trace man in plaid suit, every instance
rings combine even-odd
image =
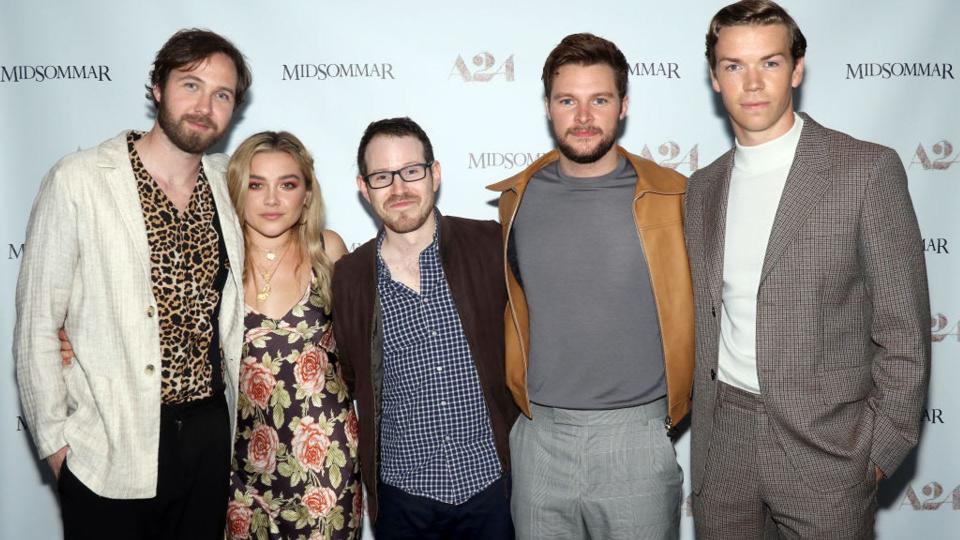
[[[685,228],[695,296],[697,342],[692,434],[693,509],[698,538],[872,538],[878,481],[895,470],[917,442],[921,409],[929,377],[929,302],[921,240],[902,165],[894,151],[826,128],[793,109],[792,90],[802,82],[806,41],[795,22],[781,7],[768,0],[747,0],[722,8],[713,19],[706,37],[712,87],[720,94],[736,137],[736,147],[691,177],[687,191]]]

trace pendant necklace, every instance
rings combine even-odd
[[[265,258],[269,261],[275,261],[277,258],[277,253],[273,249],[260,247],[261,246],[256,246],[259,251],[263,252]]]
[[[271,281],[282,262],[290,247],[293,242],[290,240],[278,258],[274,251],[258,247],[258,248],[266,253],[266,258],[269,260],[279,259],[277,261],[272,270],[265,271],[260,269],[258,265],[254,264],[255,269],[261,276],[264,283],[262,287],[256,296],[258,302],[263,302],[267,300],[272,292]]]

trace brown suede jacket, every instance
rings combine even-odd
[[[668,396],[668,415],[665,419],[666,428],[671,429],[690,413],[694,359],[694,321],[692,284],[684,238],[683,207],[686,179],[676,172],[629,153],[618,146],[617,151],[629,160],[638,175],[634,198],[634,217],[639,239],[646,257],[660,325]],[[511,261],[512,245],[511,228],[527,185],[537,171],[560,157],[557,151],[551,151],[519,174],[487,187],[500,193],[499,214],[503,234],[504,266],[509,302],[505,315],[506,361],[507,384],[517,404],[527,416],[531,416],[526,383],[529,343],[529,313],[524,291],[515,273],[515,261]]]
[[[519,413],[505,385],[503,315],[506,304],[506,292],[502,281],[503,255],[499,226],[496,222],[441,216],[439,220],[439,250],[442,266],[474,360],[490,418],[496,448],[504,474],[510,471],[508,433]],[[383,378],[382,325],[377,289],[376,238],[342,258],[336,265],[333,282],[333,324],[343,376],[357,403],[359,420],[359,452],[362,478],[368,493],[367,507],[372,524],[377,518],[377,483],[379,475],[379,428]]]

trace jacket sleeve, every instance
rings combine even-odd
[[[331,287],[332,301],[332,313],[334,337],[338,348],[338,358],[344,382],[352,396],[355,391],[355,373],[350,358],[348,337],[343,330],[347,323],[343,317],[343,310],[338,310],[338,305],[342,302],[348,302],[344,289],[344,280],[337,277],[339,272],[343,270],[343,265],[338,262],[335,269]]]
[[[874,311],[870,332],[875,349],[872,365],[874,388],[867,400],[875,415],[873,441],[870,459],[889,477],[918,441],[921,410],[927,391],[930,366],[930,310],[926,272],[920,231],[908,191],[905,171],[897,155],[886,147],[876,161],[867,187],[861,216],[860,245],[867,284]]]
[[[64,368],[59,353],[58,330],[64,325],[79,258],[76,204],[71,200],[66,169],[61,162],[52,169],[44,179],[30,215],[25,237],[25,244],[16,291],[16,318],[13,347],[19,389],[26,422],[41,457],[47,457],[67,445],[63,433],[68,414],[67,394],[63,370],[77,367]]]

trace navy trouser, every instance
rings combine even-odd
[[[411,539],[434,540],[513,540],[514,532],[510,511],[510,476],[505,475],[460,505],[448,504],[425,497],[409,494],[400,489],[381,482],[378,485],[379,513],[374,528],[377,540]]]

